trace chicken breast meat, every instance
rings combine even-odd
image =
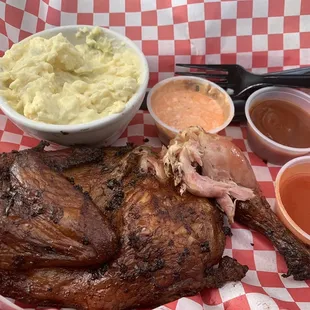
[[[280,251],[288,265],[288,274],[297,279],[310,279],[310,256],[308,247],[296,240],[274,215],[260,191],[250,166],[240,150],[227,139],[205,133],[201,128],[190,128],[176,137],[167,149],[156,155],[146,146],[97,149],[78,148],[65,151],[46,152],[41,148],[2,155],[0,159],[0,170],[8,176],[5,183],[18,194],[11,196],[13,211],[21,218],[23,209],[32,210],[28,196],[44,184],[43,195],[33,206],[44,205],[52,197],[47,194],[56,191],[62,197],[69,197],[62,202],[56,194],[47,206],[58,207],[65,215],[66,208],[81,209],[85,204],[92,213],[99,212],[95,219],[87,217],[89,221],[94,221],[94,230],[101,221],[103,230],[94,233],[87,244],[83,244],[83,237],[89,230],[75,226],[86,214],[80,211],[70,227],[73,241],[84,246],[82,259],[73,255],[63,258],[63,247],[55,248],[56,263],[49,264],[45,257],[48,253],[38,252],[30,246],[34,243],[56,243],[58,234],[64,230],[63,226],[71,217],[62,218],[52,227],[56,233],[43,240],[30,238],[21,243],[13,225],[6,224],[12,220],[3,207],[1,220],[8,228],[0,231],[1,245],[9,233],[11,237],[12,256],[7,256],[7,249],[0,248],[0,256],[8,263],[0,265],[0,294],[35,305],[73,307],[78,309],[107,310],[157,306],[184,296],[195,294],[204,288],[220,287],[228,281],[240,281],[248,269],[229,257],[222,257],[225,244],[222,210],[226,212],[231,221],[235,218],[266,235]],[[94,256],[84,253],[98,253],[100,241],[107,252],[100,264],[88,265]],[[37,228],[37,236],[47,234],[44,225],[50,225],[50,218],[44,213],[35,217],[44,224]],[[29,264],[38,254],[41,258],[36,266]],[[29,216],[22,219],[29,225],[33,219]],[[74,263],[69,267],[66,263],[69,257]],[[25,246],[29,247],[27,256],[23,250]],[[2,197],[6,186],[2,183]],[[16,255],[21,257],[16,265]],[[65,245],[70,248],[69,242]]]
[[[175,152],[171,154],[171,148],[177,148],[181,145],[183,149],[189,145],[196,145],[196,156],[190,156],[185,161],[190,161],[192,165],[199,166],[201,171],[199,177],[204,183],[209,182],[218,189],[223,188],[225,190],[212,197],[215,197],[219,206],[226,214],[232,223],[234,219],[234,214],[237,221],[265,235],[273,244],[284,258],[286,262],[288,269],[286,277],[292,275],[295,280],[305,280],[310,278],[310,247],[296,239],[294,235],[286,228],[272,211],[266,199],[263,195],[256,180],[254,173],[248,161],[245,157],[240,149],[233,144],[229,138],[217,135],[206,133],[203,129],[196,127],[191,127],[179,134],[176,138],[172,140],[167,150],[164,150],[164,154],[163,161],[166,166],[166,170],[173,175],[174,179],[178,179],[185,184],[184,189],[204,197],[210,197],[203,187],[198,187],[199,182],[188,182],[187,167],[184,163],[184,159],[180,156],[181,152]],[[181,168],[181,178],[178,170],[171,169],[175,164],[171,163],[171,157]]]

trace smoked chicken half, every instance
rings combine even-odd
[[[78,148],[66,151],[45,152],[41,148],[2,155],[0,159],[0,170],[7,178],[2,182],[1,223],[8,228],[0,230],[0,255],[2,262],[0,266],[0,294],[32,304],[44,306],[61,306],[95,310],[127,309],[160,305],[184,296],[195,294],[204,288],[220,287],[228,281],[238,281],[244,277],[247,267],[228,257],[222,258],[225,242],[223,210],[232,222],[234,218],[266,235],[284,256],[288,266],[287,276],[293,275],[295,279],[310,279],[310,249],[295,239],[284,227],[273,213],[260,191],[250,166],[240,150],[226,138],[208,134],[199,128],[190,128],[178,135],[169,146],[157,155],[146,146],[97,149]],[[14,223],[23,220],[26,226],[36,220],[41,224],[36,226],[37,236],[32,235],[21,240]],[[56,224],[48,213],[56,208],[61,214]],[[69,225],[71,217],[64,217],[66,210],[76,209],[77,214]],[[94,222],[94,233],[76,223]],[[55,233],[45,238],[47,225],[52,225]],[[62,236],[62,245],[54,248],[60,232],[64,232]],[[32,215],[40,205],[44,206],[43,213]],[[55,259],[54,263],[49,263],[48,258],[52,251]],[[37,200],[31,200],[37,191],[42,192]],[[80,210],[86,207],[93,216],[87,215]],[[76,252],[70,252],[71,243],[76,245]],[[79,250],[84,256],[75,255]],[[72,260],[73,264],[69,266],[67,260]],[[96,259],[101,255],[101,263]],[[37,264],[31,264],[36,259]]]

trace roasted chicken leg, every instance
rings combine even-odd
[[[236,207],[236,220],[241,223],[265,235],[273,244],[284,258],[287,264],[288,270],[286,276],[293,275],[294,279],[299,280],[303,280],[310,279],[310,248],[306,245],[296,239],[290,231],[285,228],[278,218],[272,211],[268,203],[262,194],[252,169],[248,161],[243,154],[241,150],[234,145],[229,138],[206,133],[203,129],[196,127],[192,127],[179,134],[176,138],[171,141],[167,151],[164,152],[163,162],[168,164],[168,168],[176,166],[181,167],[181,178],[179,170],[175,169],[170,170],[174,178],[179,180],[178,183],[185,183],[186,190],[193,192],[193,185],[187,181],[186,175],[188,171],[180,152],[174,152],[170,149],[188,149],[192,152],[188,155],[195,154],[197,156],[189,156],[186,160],[190,161],[192,165],[199,165],[201,170],[200,179],[204,181],[210,179],[216,184],[217,188],[224,188],[226,193],[220,192],[220,196],[212,195],[216,198],[220,197],[219,205],[231,219],[234,216]],[[239,198],[229,192],[233,186],[237,186],[237,191],[246,189],[252,192],[244,200],[244,197]],[[200,186],[199,196],[210,197]],[[194,184],[194,190],[197,191],[197,184]],[[225,183],[230,186],[225,188]],[[234,201],[229,197],[236,198]]]

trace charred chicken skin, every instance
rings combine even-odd
[[[2,198],[6,204],[8,199],[4,194],[7,186],[14,194],[11,212],[16,212],[18,218],[22,218],[24,207],[32,214],[32,202],[28,202],[29,194],[39,190],[45,193],[34,205],[47,205],[64,211],[69,207],[81,210],[85,204],[96,218],[86,216],[90,222],[95,221],[94,228],[102,222],[101,236],[96,232],[89,237],[89,244],[83,244],[83,235],[90,233],[84,226],[74,225],[83,219],[84,213],[80,212],[71,225],[72,233],[71,237],[79,246],[82,242],[83,248],[76,248],[84,253],[98,253],[101,242],[105,250],[99,266],[97,260],[89,267],[89,262],[97,255],[79,258],[71,253],[65,259],[61,256],[64,248],[58,247],[53,255],[59,258],[57,263],[48,264],[43,256],[34,267],[30,262],[39,255],[31,244],[39,241],[34,237],[24,240],[29,248],[26,256],[9,214],[2,213],[2,221],[8,228],[0,231],[1,246],[8,233],[18,246],[11,256],[7,256],[7,248],[0,248],[0,254],[7,263],[0,264],[0,294],[32,304],[46,306],[62,306],[96,310],[125,309],[155,306],[169,302],[183,296],[195,294],[204,288],[219,287],[228,281],[240,281],[248,269],[229,257],[222,257],[225,244],[222,209],[233,222],[233,218],[265,234],[279,250],[288,264],[288,275],[293,275],[295,279],[310,279],[310,256],[308,248],[294,238],[273,213],[260,191],[251,168],[241,151],[226,138],[208,134],[199,128],[190,128],[180,134],[160,154],[153,154],[148,147],[131,147],[96,149],[83,149],[49,152],[38,149],[3,155],[0,159],[0,166],[7,179],[2,185]],[[55,190],[61,196],[76,197],[63,204],[57,196],[47,195]],[[50,225],[51,218],[46,213],[35,216],[43,223]],[[59,232],[66,231],[61,224],[65,220],[62,215],[54,229]],[[43,240],[44,245],[56,242],[57,234]],[[42,228],[42,236],[47,233],[44,225],[37,228],[37,233]],[[28,214],[24,223],[30,223],[34,220]],[[14,263],[16,255],[23,257],[18,264]],[[66,263],[68,258],[75,262],[69,268]],[[26,202],[25,207],[18,206],[18,201]],[[110,250],[105,246],[111,244]]]
[[[5,270],[24,269],[47,266],[68,267],[87,265],[92,266],[109,260],[115,253],[119,245],[115,234],[106,218],[102,215],[89,196],[82,193],[79,189],[74,187],[67,179],[47,166],[38,158],[37,154],[28,152],[17,155],[10,169],[2,171],[1,178],[2,186],[0,202],[0,269]]]
[[[71,183],[78,184],[82,191],[87,191],[103,216],[108,219],[116,234],[120,243],[120,250],[115,252],[115,257],[99,267],[89,268],[81,261],[79,268],[68,269],[59,267],[47,268],[29,268],[23,271],[0,270],[0,290],[1,294],[19,299],[28,303],[53,306],[70,306],[79,309],[126,309],[141,306],[151,306],[165,303],[181,296],[194,294],[206,287],[218,287],[229,281],[238,281],[246,274],[247,267],[239,265],[234,259],[222,256],[225,244],[225,236],[223,230],[223,216],[220,211],[203,198],[196,197],[187,192],[181,196],[176,193],[173,183],[168,179],[163,183],[157,180],[156,176],[141,170],[140,166],[143,155],[149,154],[149,149],[141,147],[135,149],[127,148],[102,150],[103,160],[90,163],[64,170],[63,174]],[[212,268],[216,263],[220,263],[218,268]],[[22,157],[30,155],[19,154]]]

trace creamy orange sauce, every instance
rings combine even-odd
[[[200,126],[208,131],[222,125],[225,121],[227,117],[224,109],[225,103],[225,95],[221,93],[218,89],[195,84],[184,81],[175,81],[166,84],[155,92],[152,96],[151,100],[153,110],[157,117],[167,125],[176,129],[181,130],[190,126]]]

